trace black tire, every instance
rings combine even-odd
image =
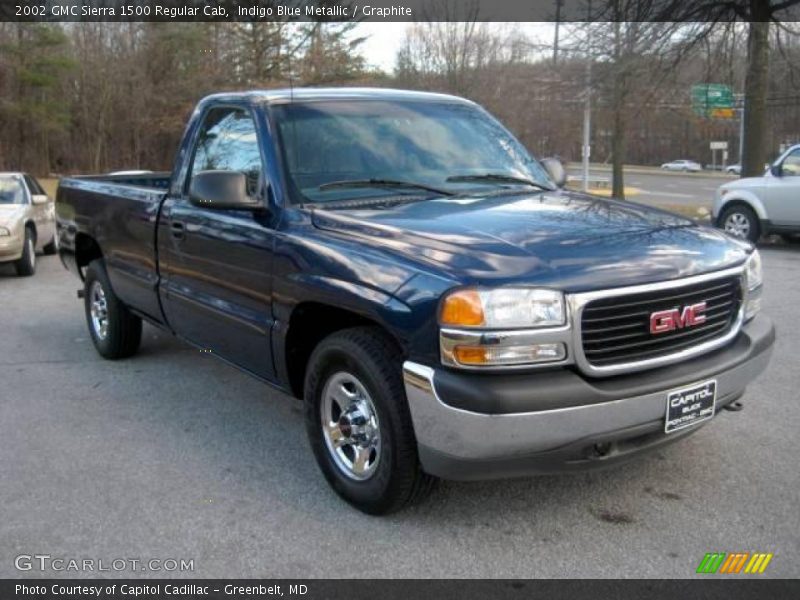
[[[755,212],[750,208],[742,204],[737,204],[724,209],[718,220],[718,226],[727,232],[738,237],[741,237],[755,243],[761,238],[761,229],[759,220]],[[742,224],[738,234],[734,231],[734,223]]]
[[[26,227],[23,245],[23,252],[21,257],[14,263],[16,272],[18,276],[31,276],[35,274],[36,266],[35,239],[35,235],[30,227]]]
[[[46,255],[53,255],[57,254],[58,250],[58,243],[57,234],[54,234],[53,240],[49,243],[43,247],[43,253]]]
[[[131,356],[137,351],[141,341],[142,325],[141,319],[131,313],[128,309],[115,295],[112,288],[102,260],[98,259],[91,262],[86,271],[84,293],[85,314],[89,331],[96,349],[103,358],[114,360]],[[93,302],[100,300],[100,294],[105,304],[105,311],[98,311],[98,321],[105,324],[105,329],[95,322],[92,311]],[[105,319],[101,318],[104,313]]]
[[[332,488],[347,502],[367,514],[378,515],[392,513],[428,494],[436,480],[422,471],[418,458],[416,441],[404,389],[401,371],[402,358],[393,340],[377,327],[357,327],[336,332],[324,339],[314,350],[309,360],[304,386],[305,416],[308,437],[319,467]],[[365,480],[354,480],[336,461],[333,450],[329,450],[322,427],[323,394],[327,383],[343,373],[353,375],[366,389],[377,417],[380,440],[380,458],[375,460],[374,472]]]

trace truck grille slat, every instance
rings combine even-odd
[[[689,341],[685,341],[680,344],[676,344],[670,351],[670,353],[679,351],[712,339],[719,336],[719,332],[712,332],[708,334]],[[618,357],[604,357],[591,360],[592,364],[599,366],[604,366],[616,364],[628,361],[620,361]],[[636,353],[637,360],[652,358],[664,355],[663,350],[651,350],[649,351],[640,351]]]
[[[616,345],[603,345],[603,347],[595,349],[589,348],[585,348],[585,355],[590,356],[608,353],[659,345],[661,341],[657,339],[647,339],[649,340]],[[711,330],[718,330],[728,324],[724,321],[720,322],[719,321],[708,324],[704,324],[687,331],[682,331],[671,336],[670,341],[674,343],[674,340],[692,336],[697,338],[699,333],[705,333]]]
[[[583,308],[581,319],[581,331],[584,356],[591,365],[600,366],[618,365],[672,354],[726,334],[736,321],[742,300],[741,278],[735,275],[682,287],[592,300]],[[677,327],[672,331],[656,334],[650,333],[650,315],[655,312],[677,309],[702,302],[706,302],[705,321],[691,327]]]
[[[627,301],[623,303],[613,303],[612,310],[618,310],[635,307],[642,305],[648,306],[656,303],[663,304],[667,304],[671,302],[681,302],[685,303],[687,294],[683,293],[665,295],[660,298],[644,298],[632,301]],[[729,284],[723,284],[721,285],[707,285],[701,288],[692,291],[690,295],[704,295],[706,300],[711,297],[725,297],[729,291]],[[587,306],[584,310],[584,315],[609,308],[601,304],[604,302],[610,302],[610,300],[596,301],[597,306]],[[646,296],[646,294],[640,294],[632,297]]]
[[[607,331],[599,330],[583,330],[583,336],[584,344],[604,344],[619,339],[630,339],[639,338],[643,340],[651,340],[653,336],[646,329],[642,330],[641,323],[626,325],[627,329],[622,330],[618,329],[618,331],[627,331],[627,333],[623,333],[612,335],[607,335]],[[705,314],[706,318],[704,325],[710,324],[714,322],[722,322],[727,321],[730,315],[729,308],[732,302],[726,302],[724,306],[715,306],[713,310],[707,310]],[[637,331],[631,331],[631,327],[636,327]]]
[[[641,323],[638,322],[634,323],[627,323],[611,327],[601,328],[589,327],[583,328],[583,333],[584,339],[593,337],[597,334],[603,334],[608,332],[621,331],[633,328],[641,329]],[[734,301],[728,300],[729,301],[713,304],[713,308],[706,311],[707,321],[719,315],[724,315],[728,314],[728,309]],[[611,339],[601,335],[602,339]],[[644,333],[650,334],[646,330]]]

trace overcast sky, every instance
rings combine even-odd
[[[361,47],[368,64],[378,67],[386,71],[392,71],[394,67],[396,54],[402,42],[405,30],[412,23],[396,22],[392,23],[378,22],[363,22],[357,26],[353,32],[353,36],[369,36],[367,40]],[[515,23],[519,28],[528,33],[540,43],[553,43],[553,30],[554,24],[549,22],[530,22],[528,23]]]

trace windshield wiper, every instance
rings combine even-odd
[[[457,175],[446,178],[446,182],[486,182],[509,183],[517,183],[539,188],[548,191],[553,191],[552,188],[540,183],[526,178],[498,173],[487,173],[483,174],[479,174]]]
[[[318,189],[322,191],[329,189],[350,187],[354,188],[359,187],[375,187],[398,188],[419,189],[445,196],[452,196],[456,194],[450,191],[420,183],[400,180],[372,178],[370,179],[361,179],[334,181],[320,185]]]

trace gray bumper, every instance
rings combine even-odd
[[[772,323],[761,315],[744,327],[734,348],[704,357],[705,367],[696,378],[683,373],[672,380],[665,369],[654,370],[649,392],[643,394],[613,397],[613,380],[602,381],[603,397],[599,402],[595,394],[587,394],[587,380],[572,372],[564,374],[575,379],[575,394],[586,396],[586,404],[576,403],[576,397],[565,393],[562,385],[557,394],[570,398],[568,407],[491,415],[455,407],[437,393],[435,369],[409,361],[404,364],[405,386],[423,468],[431,474],[450,479],[483,479],[606,465],[680,438],[698,429],[700,424],[679,432],[664,434],[666,391],[711,378],[717,379],[717,410],[733,402],[742,395],[747,385],[765,369],[769,361],[775,335]],[[547,398],[548,390],[533,372],[530,376],[530,395]],[[626,388],[624,378],[620,378],[620,389]]]

